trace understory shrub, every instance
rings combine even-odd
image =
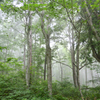
[[[86,88],[84,92],[83,90],[83,93],[84,97],[90,100],[94,100],[95,97],[95,100],[99,100],[100,98],[100,86],[97,86],[93,88],[88,87],[84,87]]]
[[[78,89],[74,88],[73,84],[67,80],[62,81],[64,82],[57,82],[53,84],[53,95],[56,95],[53,97],[57,98],[57,100],[59,99],[60,100],[67,100],[67,98],[72,98],[77,99],[81,98],[80,94]],[[61,99],[59,98],[63,98]],[[55,87],[54,88],[54,86],[55,86]]]
[[[67,80],[62,81],[64,82],[59,82],[57,81],[52,83],[53,95],[53,97],[51,98],[49,97],[48,92],[47,81],[41,80],[34,81],[34,83],[31,83],[30,87],[28,90],[25,83],[25,79],[23,77],[23,72],[18,72],[20,73],[12,74],[14,73],[9,73],[9,75],[0,75],[0,100],[81,100],[81,98],[79,90],[73,86],[73,84]],[[83,89],[82,90],[83,95],[85,99],[87,98],[89,100],[94,100],[95,97],[97,99],[95,100],[99,100],[100,98],[100,86],[96,86],[98,87],[88,89],[87,91]]]

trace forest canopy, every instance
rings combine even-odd
[[[99,100],[100,98],[100,39],[100,0],[0,0],[0,100]]]

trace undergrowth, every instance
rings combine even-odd
[[[52,98],[49,97],[47,89],[47,81],[42,81],[38,80],[37,82],[32,83],[29,89],[28,90],[25,84],[25,80],[23,79],[22,79],[21,75],[17,75],[13,76],[9,75],[10,76],[2,75],[0,77],[0,100],[82,100],[78,89],[75,88],[72,83],[68,82],[69,81],[65,80],[62,82],[54,82],[52,85],[53,90],[53,94]],[[100,86],[97,87],[93,88],[92,88],[87,91],[86,90],[82,90],[82,94],[83,93],[85,100],[87,97],[87,100],[94,100],[95,97],[95,100],[99,100],[100,96],[99,93],[100,95]]]

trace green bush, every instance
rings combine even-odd
[[[81,98],[80,93],[78,89],[74,88],[73,84],[68,81],[69,80],[64,80],[63,82],[59,82],[53,83],[53,95],[57,95],[53,97],[55,97],[56,99],[57,97],[57,100],[58,100],[59,97],[60,98],[64,99],[67,98],[72,98],[77,99]],[[64,96],[66,98],[63,98]],[[61,99],[59,99],[59,100],[60,100]]]
[[[54,96],[56,98],[54,99],[61,100],[68,100],[60,94],[58,94]]]
[[[47,98],[49,97],[48,94],[47,81],[41,81],[43,82],[38,81],[38,82],[35,83],[35,82],[31,85],[30,89],[32,94],[34,94],[36,97]]]
[[[45,81],[40,79],[36,80],[34,80],[33,84],[32,82],[29,89],[27,89],[26,85],[24,72],[20,69],[21,63],[16,61],[18,59],[10,58],[7,61],[7,63],[4,63],[0,62],[0,69],[2,73],[0,73],[0,100],[70,100],[68,99],[75,100],[81,100],[81,98],[79,90],[73,86],[73,84],[66,79],[62,82],[58,82],[58,81],[52,83],[52,87],[53,93],[52,99],[48,94],[48,90],[47,81]],[[82,91],[84,98],[88,98],[90,100],[94,100],[94,98],[98,99],[99,100],[100,98],[100,86],[97,87],[93,88],[92,88],[87,91],[83,89],[82,90]],[[12,68],[7,65],[14,66],[13,68]],[[16,70],[17,68],[17,72]]]

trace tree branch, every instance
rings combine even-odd
[[[94,26],[93,27],[92,17],[87,6],[87,4],[86,0],[82,0],[84,1],[86,5],[85,6],[89,19],[88,22],[94,32],[94,36],[96,37],[97,41],[100,41],[100,39],[96,30]]]
[[[64,7],[67,13],[69,19],[73,27],[77,33],[80,33],[73,22],[71,18],[68,10],[65,6],[65,3],[64,5],[58,2],[53,0],[54,2]],[[63,0],[63,2],[64,2],[64,1]]]
[[[85,64],[78,69],[80,70],[84,67],[92,63],[87,63]],[[91,62],[94,63],[96,62]]]
[[[70,66],[62,62],[58,61],[54,59],[53,60],[66,66],[72,69]]]

